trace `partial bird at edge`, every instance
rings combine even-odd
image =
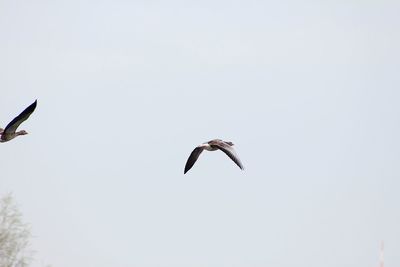
[[[6,142],[11,140],[20,135],[24,135],[29,134],[24,130],[23,130],[16,132],[17,129],[20,125],[22,123],[29,118],[29,117],[34,111],[37,105],[37,100],[34,101],[36,102],[34,102],[30,105],[16,117],[6,126],[4,130],[0,128],[0,134],[1,134],[0,138],[0,142]]]

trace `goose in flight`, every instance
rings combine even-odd
[[[20,135],[24,135],[29,134],[24,130],[23,130],[16,132],[17,129],[21,123],[28,119],[30,115],[34,112],[35,109],[37,104],[37,100],[34,100],[36,101],[29,106],[8,124],[5,129],[0,129],[0,142],[6,142],[11,140]]]
[[[210,151],[221,150],[239,166],[239,168],[243,170],[244,168],[239,158],[236,154],[232,146],[235,145],[231,142],[227,142],[219,139],[215,139],[210,141],[209,141],[198,146],[193,150],[188,159],[185,166],[184,174],[190,170],[193,166],[204,149]]]

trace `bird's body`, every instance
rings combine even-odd
[[[218,148],[211,146],[211,145],[207,143],[209,142],[205,143],[204,143],[199,146],[208,151],[214,151],[218,150]]]
[[[4,133],[4,129],[1,133],[0,142],[6,142],[11,140],[20,135],[25,135],[28,133],[24,130],[12,133]]]
[[[244,168],[239,158],[236,154],[232,146],[235,145],[231,142],[227,142],[219,139],[214,139],[212,140],[204,143],[198,146],[193,150],[188,159],[186,163],[184,173],[185,173],[191,169],[203,150],[212,151],[220,150],[222,151],[234,161],[239,167],[239,168],[243,170]]]
[[[25,130],[17,131],[19,132],[16,131],[20,124],[29,118],[29,116],[33,113],[35,109],[37,104],[37,100],[34,100],[36,101],[29,106],[8,124],[5,129],[0,129],[0,142],[6,142],[11,140],[20,135],[24,135],[28,134]]]

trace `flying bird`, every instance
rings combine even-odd
[[[6,142],[11,140],[20,135],[24,135],[29,134],[24,130],[23,130],[16,132],[16,131],[20,124],[29,118],[29,117],[34,111],[37,105],[37,100],[34,100],[36,101],[29,106],[16,117],[7,125],[5,129],[0,128],[0,142]]]
[[[218,139],[214,139],[212,140],[204,143],[198,146],[193,150],[188,159],[185,166],[184,174],[190,170],[193,166],[202,152],[205,150],[211,151],[220,150],[222,151],[230,158],[239,166],[239,168],[243,170],[244,168],[239,158],[236,154],[233,148],[234,143],[225,141]]]

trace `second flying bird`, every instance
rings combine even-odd
[[[243,170],[244,168],[239,158],[236,154],[232,146],[235,145],[231,142],[229,142],[218,139],[214,139],[210,141],[209,141],[198,146],[193,150],[188,159],[186,163],[184,173],[185,173],[190,170],[204,149],[210,151],[220,150],[222,151],[234,161],[239,167],[239,168]]]

